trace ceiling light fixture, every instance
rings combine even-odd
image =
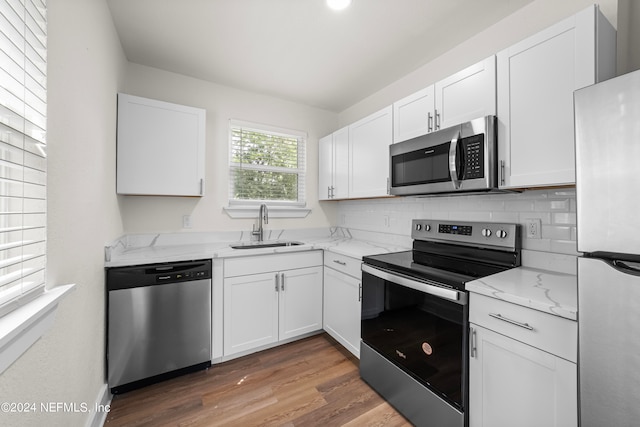
[[[333,10],[337,11],[342,10],[346,8],[351,4],[351,0],[326,0],[326,2],[327,6]]]

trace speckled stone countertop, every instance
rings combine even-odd
[[[577,320],[577,279],[575,275],[526,267],[519,267],[479,279],[467,283],[465,288],[469,291],[495,298],[572,320]]]
[[[316,250],[326,250],[359,259],[368,255],[401,251],[411,248],[410,238],[394,238],[380,239],[371,234],[355,232],[341,228],[329,229],[281,230],[266,230],[264,241],[294,241],[303,243],[299,245],[250,249],[234,249],[229,246],[235,243],[249,241],[248,232],[182,233],[167,233],[123,236],[105,247],[105,267],[127,266],[180,261],[250,256]]]

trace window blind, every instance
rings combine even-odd
[[[301,132],[281,129],[232,120],[230,124],[230,204],[240,204],[266,202],[273,204],[292,205],[305,205],[305,185],[306,157],[305,152],[306,134]]]
[[[45,281],[46,225],[46,82],[47,29],[45,0],[0,0],[0,315],[5,314],[44,290]]]

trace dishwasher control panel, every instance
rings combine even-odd
[[[122,267],[114,267],[106,269],[107,282],[107,287],[109,291],[145,286],[150,286],[210,279],[212,276],[212,264],[211,260],[200,260],[196,261],[190,261]]]

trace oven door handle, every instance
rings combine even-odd
[[[466,304],[466,295],[460,295],[459,291],[444,288],[408,278],[397,274],[388,272],[362,263],[362,271],[384,280],[389,281],[404,286],[442,298],[462,304]]]

